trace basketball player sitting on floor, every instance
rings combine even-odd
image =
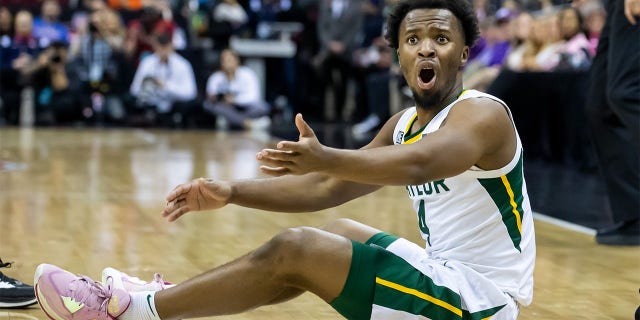
[[[112,271],[103,284],[47,264],[40,265],[36,271],[36,292],[42,308],[52,319],[179,319],[239,313],[264,305],[284,302],[310,290],[348,319],[486,319],[516,319],[521,305],[528,305],[532,299],[535,253],[534,226],[523,173],[522,146],[508,108],[498,98],[476,91],[463,89],[461,70],[478,35],[476,16],[466,0],[411,0],[398,3],[388,21],[388,41],[397,51],[402,72],[413,92],[416,105],[392,116],[370,144],[358,150],[341,150],[322,145],[300,114],[294,119],[301,136],[298,141],[280,141],[275,149],[263,149],[256,157],[265,164],[260,169],[274,178],[243,181],[222,181],[201,178],[178,186],[168,195],[163,217],[173,221],[192,211],[219,209],[230,203],[263,210],[289,212],[314,211],[334,207],[389,185],[405,186],[417,213],[418,225],[427,248],[352,220],[337,220],[320,228],[302,227],[285,230],[254,251],[229,263],[169,288],[160,283],[130,283],[125,275]]]

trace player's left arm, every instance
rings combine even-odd
[[[261,168],[263,172],[271,175],[302,174],[310,172],[320,172],[349,181],[381,185],[414,185],[458,175],[474,165],[486,170],[497,169],[509,163],[515,152],[516,141],[514,128],[505,108],[496,101],[485,98],[463,100],[452,108],[445,123],[436,132],[429,134],[413,144],[385,146],[376,148],[353,150],[334,149],[320,144],[313,131],[299,114],[296,118],[296,124],[300,132],[300,138],[298,142],[286,141],[279,142],[276,149],[266,149],[261,152],[259,158],[264,164]]]

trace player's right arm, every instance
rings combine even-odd
[[[278,212],[307,212],[316,211],[337,206],[354,199],[378,190],[382,186],[365,184],[342,180],[320,173],[312,173],[300,176],[288,175],[274,178],[227,181],[200,178],[184,184],[179,185],[166,196],[167,203],[161,215],[170,221],[174,221],[186,213],[192,211],[215,210],[231,203],[245,207]],[[362,149],[374,148],[393,144],[392,137],[394,128],[402,113],[402,111],[389,119],[370,143]]]

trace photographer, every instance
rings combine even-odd
[[[129,106],[131,114],[144,113],[147,120],[165,127],[172,127],[184,125],[192,125],[195,120],[194,116],[198,108],[197,97],[197,90],[194,73],[191,64],[183,57],[174,51],[171,33],[166,31],[152,36],[152,42],[154,49],[154,53],[142,60],[136,71],[133,81],[130,87],[130,93],[135,101]]]
[[[206,88],[207,98],[204,104],[204,110],[218,117],[218,125],[222,130],[227,128],[234,129],[265,129],[270,126],[269,105],[261,99],[260,85],[258,77],[250,68],[241,65],[239,55],[230,49],[224,49],[221,54],[221,68],[209,77]]]
[[[35,92],[36,102],[36,124],[56,124],[71,123],[82,119],[82,115],[78,97],[78,83],[70,76],[70,71],[68,67],[68,51],[66,45],[61,42],[53,42],[50,46],[45,49],[39,56],[33,67],[32,80]]]
[[[92,13],[89,20],[87,32],[81,36],[73,64],[74,72],[81,84],[83,96],[84,117],[102,119],[113,122],[120,120],[125,116],[121,98],[127,88],[118,80],[122,78],[122,64],[123,60],[122,47],[124,35],[124,28],[116,12],[109,9],[102,9]]]

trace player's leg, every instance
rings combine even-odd
[[[316,228],[295,228],[286,230],[256,250],[236,260],[184,282],[173,288],[157,292],[155,296],[155,304],[161,319],[176,319],[238,313],[271,303],[280,296],[291,292],[292,288],[312,292],[329,303],[339,295],[345,283],[351,262],[352,244],[349,239]]]
[[[156,292],[128,293],[112,281],[102,285],[86,277],[80,277],[51,265],[39,265],[35,278],[36,289],[41,307],[54,319],[103,319],[119,317],[125,319],[159,319],[158,314],[164,319],[185,318],[242,312],[262,305],[284,300],[288,297],[294,296],[300,291],[311,291],[328,302],[340,302],[333,306],[341,312],[352,311],[353,300],[359,308],[353,314],[369,313],[374,274],[373,266],[378,248],[369,246],[323,230],[312,228],[296,228],[286,230],[258,249],[236,260],[185,282],[173,288]],[[351,234],[356,223],[346,220],[333,224],[334,232],[339,227]],[[341,294],[349,273],[353,275],[348,283],[351,289],[355,286],[357,290],[350,290],[351,294]],[[364,296],[362,292],[371,292]]]
[[[320,227],[322,230],[345,237],[354,241],[365,243],[375,235],[383,233],[382,231],[372,227],[350,219],[345,218],[341,218],[330,222]],[[291,287],[284,291],[270,302],[267,304],[275,304],[284,302],[292,299],[300,295],[305,292],[305,290]]]

